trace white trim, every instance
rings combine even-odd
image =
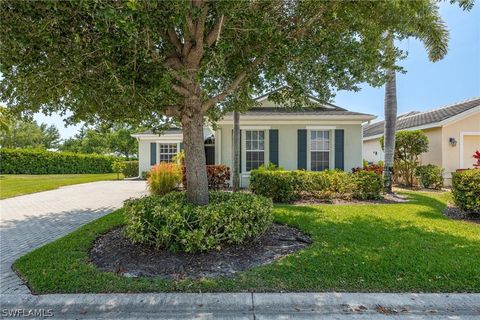
[[[306,126],[306,129],[309,130],[332,130],[336,129],[336,126]]]
[[[178,154],[179,151],[180,153],[180,143],[182,142],[174,141],[170,142],[164,141],[158,141],[160,142],[156,142],[157,160],[156,164],[159,164],[160,162],[160,144],[171,144],[176,145],[176,153],[174,154]]]
[[[480,137],[480,131],[474,131],[470,132],[460,132],[460,169],[463,169],[464,167],[464,136],[475,136],[479,135]]]
[[[271,126],[240,126],[240,129],[243,130],[267,130],[271,129]]]
[[[270,114],[266,115],[252,114],[242,114],[241,117],[242,121],[245,120],[255,120],[259,121],[266,120],[277,120],[281,121],[286,119],[291,121],[294,120],[301,120],[312,121],[312,119],[316,119],[318,121],[327,120],[325,119],[334,120],[355,120],[363,122],[375,119],[377,116],[369,115],[336,115],[308,114],[292,114],[287,113],[283,114]],[[230,123],[233,119],[233,115],[225,115],[218,123],[226,122]]]
[[[270,162],[269,155],[270,151],[269,146],[269,130],[267,129],[258,129],[258,127],[253,127],[255,128],[246,129],[242,129],[241,134],[241,165],[240,163],[242,173],[247,173],[246,166],[246,131],[252,130],[253,131],[264,131],[264,164],[266,164]],[[233,144],[232,146],[232,152],[233,150]],[[233,140],[233,136],[232,134],[232,138]],[[232,156],[232,160],[233,162],[233,158]]]
[[[222,133],[221,129],[217,129],[219,130],[216,130],[215,141],[215,150],[216,156],[215,163],[217,164],[221,164],[222,159],[221,155],[222,155],[221,143],[221,139]]]
[[[361,139],[364,141],[372,140],[381,138],[384,135],[382,134],[377,134],[377,135],[366,137]],[[363,135],[363,125],[362,127],[362,137]]]
[[[358,121],[352,120],[353,121],[345,120],[341,121],[337,120],[324,120],[323,118],[318,120],[312,120],[312,118],[307,119],[303,120],[278,120],[272,119],[274,120],[264,119],[259,120],[257,119],[246,119],[242,118],[241,121],[243,125],[257,125],[261,126],[266,123],[274,125],[335,125],[361,125],[364,121],[356,120]],[[216,123],[219,125],[232,125],[231,119],[227,120],[223,119],[223,120]]]
[[[136,138],[143,139],[148,139],[164,137],[172,138],[183,137],[183,133],[179,133],[171,134],[166,133],[164,134],[132,134],[131,136]]]
[[[308,171],[312,171],[311,164],[311,151],[312,153],[311,146],[311,132],[314,131],[325,131],[329,132],[329,151],[328,149],[329,156],[329,160],[328,169],[334,169],[335,165],[334,153],[334,143],[335,145],[334,137],[334,133],[333,129],[307,129],[307,166],[306,170]]]

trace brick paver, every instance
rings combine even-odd
[[[28,289],[11,269],[12,263],[21,256],[34,249],[63,236],[73,231],[86,223],[121,207],[124,200],[131,197],[138,197],[146,193],[145,181],[103,181],[63,187],[59,189],[11,198],[0,201],[0,294],[30,293]]]

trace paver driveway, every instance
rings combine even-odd
[[[63,187],[59,189],[5,199],[0,201],[0,294],[13,293],[29,293],[28,289],[11,269],[12,263],[19,257],[36,248],[63,236],[73,231],[89,221],[96,219],[122,206],[124,200],[131,197],[138,197],[146,193],[146,186],[144,181],[103,181]]]

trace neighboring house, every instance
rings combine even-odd
[[[263,164],[272,163],[288,170],[301,169],[315,171],[338,168],[347,171],[362,165],[362,124],[375,118],[376,116],[349,111],[331,104],[323,104],[313,97],[308,98],[318,106],[312,108],[297,110],[289,110],[268,100],[268,94],[257,98],[260,105],[240,115],[241,143],[241,187],[247,187],[249,183],[250,171],[257,168]],[[172,132],[167,132],[159,136],[149,133],[138,134],[134,135],[139,141],[139,150],[140,172],[148,170],[151,165],[169,159],[171,155],[181,148],[183,138],[180,130],[176,129]],[[206,145],[207,163],[212,162],[212,150],[214,155],[213,160],[214,164],[223,164],[232,167],[233,159],[233,114],[228,112],[217,124],[213,139],[209,134],[205,134],[205,139],[208,144],[214,141],[214,149],[207,149]]]
[[[429,141],[429,151],[421,155],[421,160],[422,164],[434,164],[445,168],[444,178],[447,185],[451,184],[451,173],[457,169],[472,168],[475,160],[471,157],[475,151],[480,149],[480,98],[472,98],[472,99],[432,110],[423,112],[414,111],[397,117],[397,130],[415,130],[419,129],[424,131],[428,137]],[[384,159],[384,155],[379,142],[384,133],[384,121],[374,123],[365,125],[363,129],[363,158],[370,162],[377,162]]]

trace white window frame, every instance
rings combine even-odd
[[[263,152],[263,163],[264,165],[267,161],[267,157],[266,159],[267,151],[266,145],[267,137],[266,130],[260,129],[261,128],[257,128],[253,129],[249,129],[244,131],[245,133],[244,145],[245,153],[244,161],[242,161],[245,165],[245,172],[249,172],[252,171],[247,169],[248,160],[247,158],[248,152]],[[263,133],[263,149],[258,148],[256,149],[247,149],[247,136],[248,132],[252,133],[255,132],[259,133]],[[258,146],[260,146],[260,142],[259,135],[257,135],[257,139],[255,140],[250,139],[249,141],[258,143]]]
[[[162,161],[161,156],[163,155],[171,155],[172,157],[176,155],[179,151],[179,143],[169,142],[159,142],[157,143],[158,153],[158,159],[157,163],[165,162],[172,163],[171,158],[170,156],[170,161]],[[169,152],[163,153],[162,153],[161,149],[162,145],[167,145],[169,146],[168,150]],[[172,146],[175,146],[175,151],[174,153],[170,152],[170,147]]]
[[[327,129],[316,129],[314,130],[309,130],[309,155],[308,159],[309,161],[308,165],[310,169],[310,171],[314,171],[312,166],[313,162],[312,155],[313,152],[326,152],[328,153],[327,162],[327,167],[322,170],[327,170],[331,169],[331,160],[332,152],[331,152],[333,140],[332,137],[332,131]],[[329,147],[321,149],[314,149],[313,146],[313,133],[317,134],[321,131],[323,139],[319,141],[326,139],[323,135],[325,133],[329,134],[328,135],[328,139],[326,140]]]

